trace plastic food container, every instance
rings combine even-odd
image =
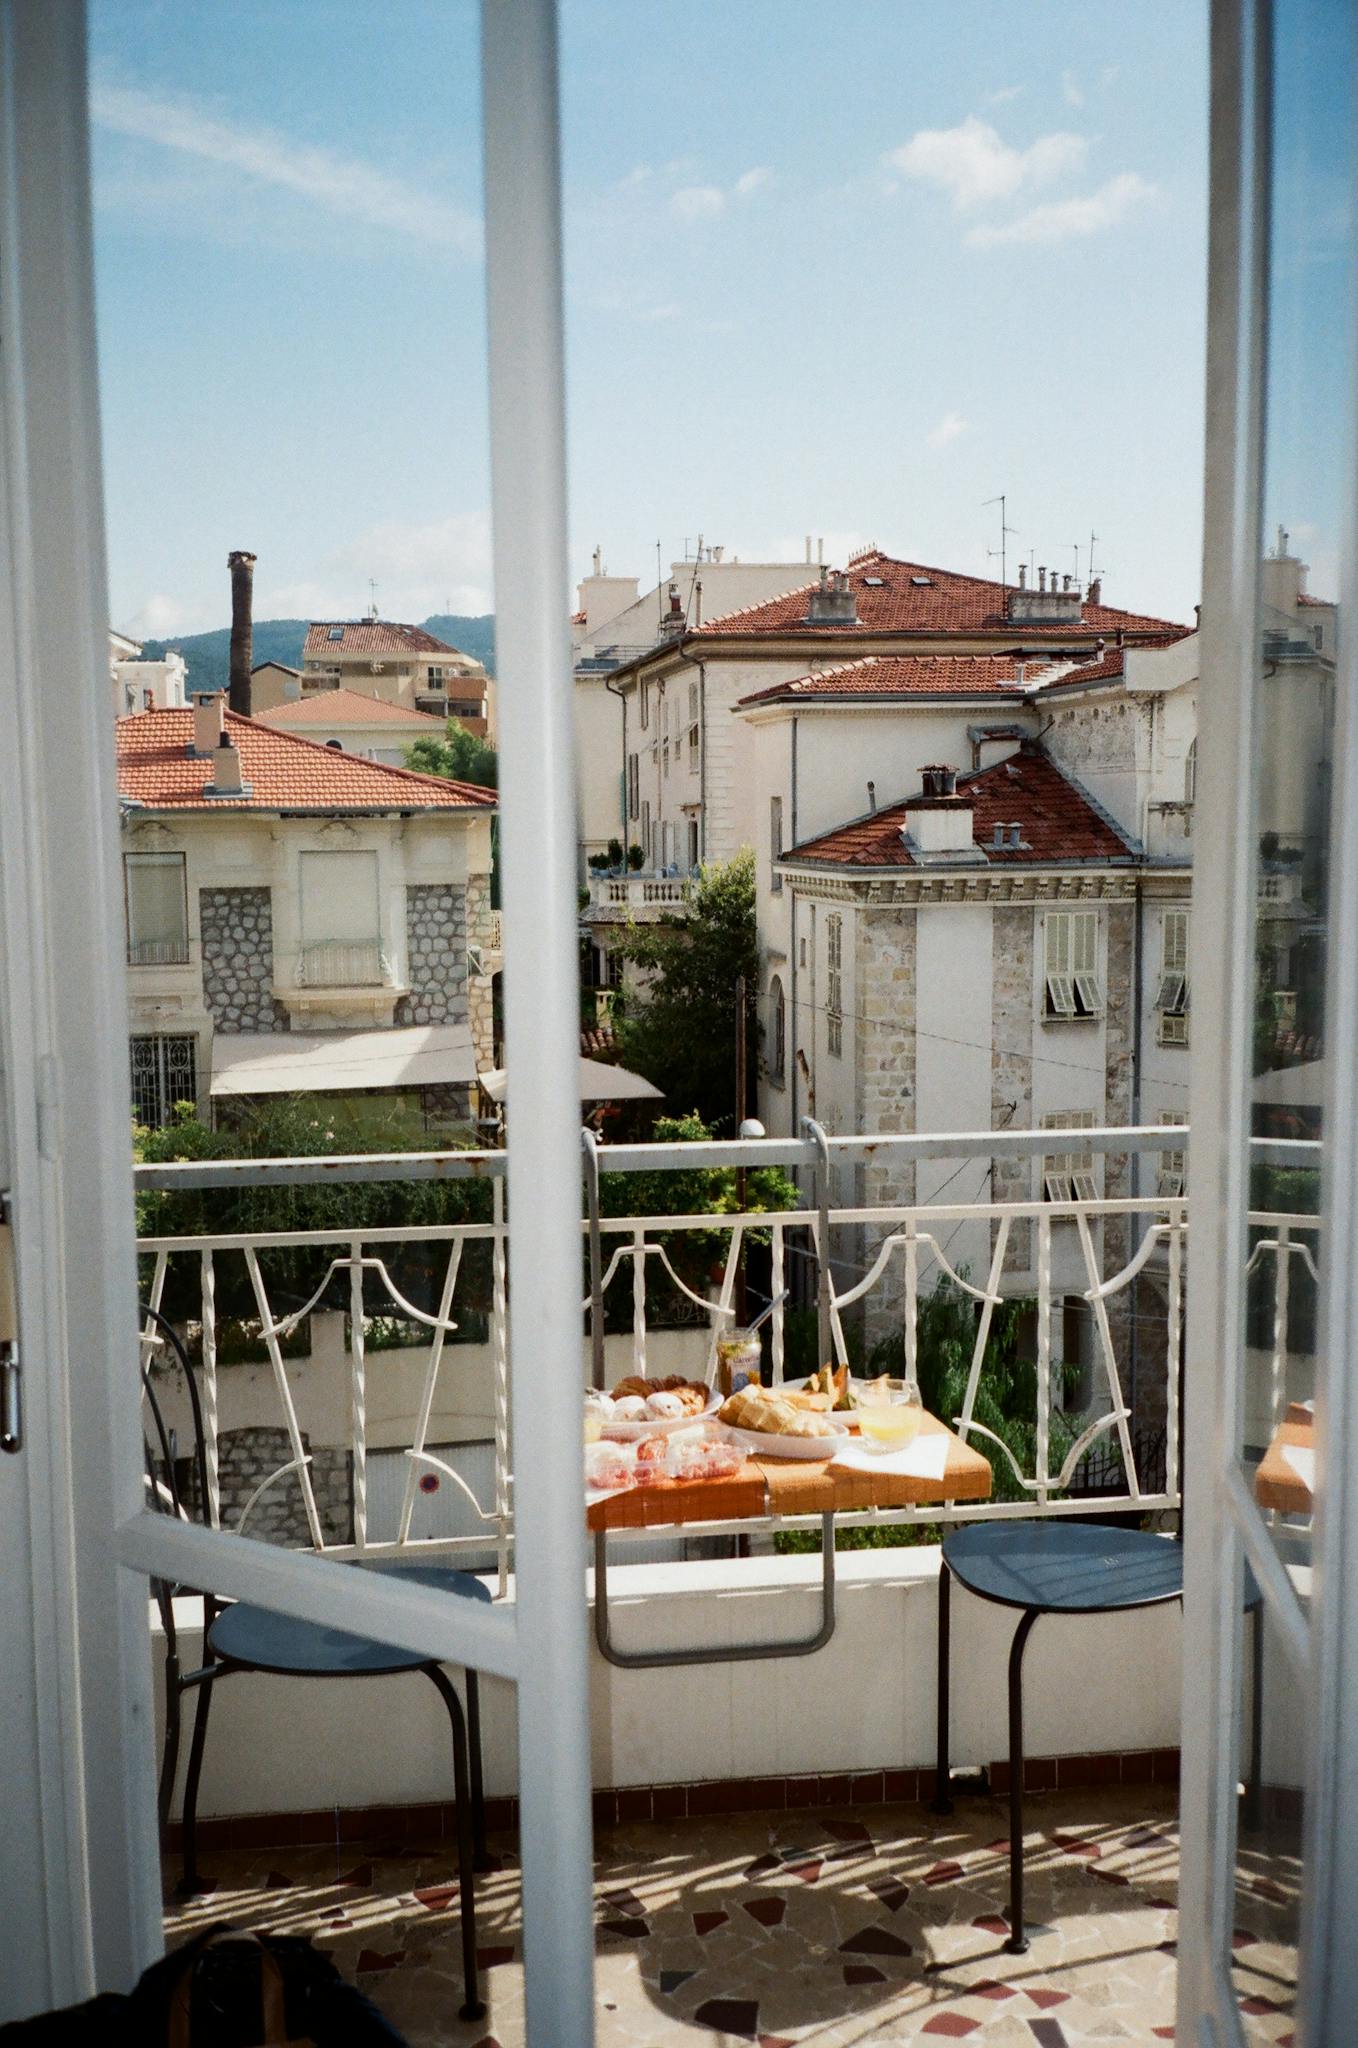
[[[697,1440],[682,1440],[671,1442],[669,1449],[669,1471],[672,1478],[686,1480],[708,1480],[728,1477],[740,1470],[745,1461],[745,1453],[737,1444],[710,1435]]]
[[[625,1489],[636,1485],[637,1460],[635,1446],[628,1444],[600,1441],[585,1445],[584,1458],[586,1488],[592,1492],[611,1492]]]

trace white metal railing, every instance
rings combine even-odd
[[[632,1372],[646,1373],[656,1291],[663,1290],[705,1330],[705,1377],[714,1379],[717,1336],[734,1320],[742,1255],[752,1233],[768,1240],[771,1295],[781,1297],[799,1259],[820,1282],[820,1357],[848,1358],[847,1311],[871,1304],[883,1329],[900,1329],[907,1371],[918,1367],[921,1306],[942,1278],[978,1305],[963,1398],[950,1421],[965,1439],[990,1444],[1004,1462],[1013,1498],[978,1505],[871,1511],[842,1518],[852,1524],[1088,1511],[1088,1497],[1067,1493],[1082,1459],[1103,1439],[1119,1448],[1124,1490],[1099,1499],[1149,1512],[1178,1505],[1180,1372],[1188,1229],[1188,1200],[1149,1193],[1053,1202],[1044,1199],[830,1203],[830,1170],[850,1163],[878,1173],[937,1159],[1028,1157],[1038,1165],[1052,1132],[829,1139],[813,1125],[808,1139],[587,1148],[587,1191],[596,1173],[770,1165],[801,1168],[811,1176],[812,1206],[777,1212],[601,1216],[590,1200],[580,1228],[592,1278],[582,1302],[581,1339],[602,1367],[603,1304],[615,1315],[626,1298]],[[218,1441],[222,1418],[217,1299],[221,1273],[231,1260],[243,1262],[290,1454],[244,1504],[237,1527],[269,1490],[296,1474],[312,1547],[340,1555],[418,1547],[495,1549],[504,1583],[513,1539],[510,1403],[506,1363],[509,1298],[503,1152],[263,1161],[237,1160],[137,1168],[142,1188],[214,1188],[408,1179],[490,1179],[493,1205],[486,1221],[391,1227],[145,1238],[138,1248],[151,1265],[148,1302],[159,1310],[172,1272],[196,1266],[210,1520],[221,1519]],[[348,1284],[353,1543],[326,1541],[283,1345],[345,1273]],[[371,1540],[368,1524],[368,1275],[398,1312],[429,1332],[396,1539]],[[489,1317],[495,1475],[491,1498],[479,1499],[429,1440],[442,1375],[457,1351],[447,1343],[467,1305],[468,1250],[490,1246]],[[1036,1394],[1029,1465],[979,1418],[995,1309],[1016,1297],[1032,1303],[1036,1326]],[[1274,1276],[1269,1421],[1275,1429],[1288,1403],[1288,1287],[1296,1260],[1316,1271],[1317,1217],[1259,1211],[1251,1217],[1253,1269],[1269,1261]],[[1149,1337],[1138,1330],[1138,1371],[1154,1384],[1164,1421],[1164,1472],[1149,1482],[1140,1469],[1125,1374],[1130,1328],[1147,1317],[1131,1291],[1139,1281],[1152,1283],[1158,1304]],[[463,1491],[483,1533],[435,1540],[410,1536],[419,1477],[432,1471]],[[1059,1322],[1071,1297],[1084,1306],[1093,1334],[1089,1397],[1076,1424],[1064,1411],[1058,1368],[1065,1355]],[[308,1299],[283,1314],[275,1308],[268,1268],[281,1254],[309,1248],[328,1257]],[[1131,1155],[1188,1149],[1187,1130],[1179,1127],[1080,1132],[1086,1150]],[[436,1311],[412,1303],[391,1276],[397,1253],[411,1245],[433,1255],[440,1276]],[[692,1232],[725,1237],[710,1291],[699,1291],[677,1270],[676,1249]],[[787,1367],[788,1309],[780,1299],[771,1318],[771,1378],[781,1384]],[[1287,1143],[1258,1148],[1307,1165],[1318,1148]],[[814,1526],[814,1516],[779,1526]]]
[[[190,943],[187,935],[177,938],[129,942],[127,949],[127,961],[130,966],[186,965],[190,959]]]
[[[361,944],[326,942],[305,946],[299,954],[297,969],[297,985],[303,988],[381,986],[389,984],[393,979],[392,970],[378,941]]]
[[[683,875],[663,875],[633,873],[623,876],[591,875],[589,884],[592,904],[597,907],[615,907],[640,908],[681,904],[687,900],[691,886],[690,877]]]

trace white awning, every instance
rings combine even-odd
[[[1255,1104],[1271,1106],[1320,1109],[1323,1105],[1326,1082],[1326,1064],[1323,1058],[1269,1071],[1254,1077],[1250,1093]]]
[[[214,1037],[211,1089],[212,1097],[414,1087],[439,1084],[472,1084],[477,1075],[469,1025],[444,1024],[330,1033],[249,1034]]]
[[[663,1092],[644,1077],[624,1068],[582,1057],[579,1061],[580,1081],[579,1094],[582,1103],[651,1099],[663,1099]],[[504,1103],[507,1086],[506,1069],[497,1069],[481,1073],[479,1079],[482,1090],[496,1103]]]

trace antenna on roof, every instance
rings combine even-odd
[[[1007,501],[1006,494],[1002,493],[983,504],[983,509],[997,503],[1001,508],[1000,531],[1000,546],[998,550],[987,550],[988,559],[993,559],[997,553],[1001,563],[1001,583],[1002,593],[1007,587],[1007,559],[1006,552],[1007,536],[1018,531],[1006,524],[1006,513]]]
[[[1091,528],[1087,564],[1088,582],[1093,583],[1095,576],[1095,547],[1098,537]]]
[[[1072,543],[1075,563],[1074,574],[1074,581],[1077,591],[1082,589],[1079,565],[1080,543]]]
[[[369,578],[371,599],[369,613],[369,618],[375,623],[379,616],[377,601],[377,589],[376,580]]]

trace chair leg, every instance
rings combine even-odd
[[[466,1714],[470,1763],[473,1833],[476,1870],[485,1873],[493,1867],[488,1851],[486,1837],[481,1727],[479,1697],[479,1676],[469,1667],[466,1671]]]
[[[183,1867],[179,1889],[182,1896],[192,1896],[199,1889],[196,1834],[197,1806],[209,1715],[216,1678],[225,1667],[219,1667],[217,1672],[200,1680],[186,1777],[183,1813]]]
[[[1028,1608],[1017,1626],[1011,1647],[1008,1679],[1009,1703],[1010,1837],[1010,1935],[1003,1946],[1012,1954],[1026,1954],[1029,1945],[1024,1926],[1024,1854],[1023,1799],[1024,1758],[1022,1668],[1024,1648],[1040,1610]]]
[[[177,1655],[167,1652],[164,1663],[164,1697],[165,1731],[158,1795],[158,1817],[163,1853],[179,1760],[181,1743],[183,1688],[181,1684],[181,1669]]]
[[[954,1811],[950,1791],[950,1698],[950,1601],[951,1573],[945,1560],[941,1560],[938,1588],[937,1703],[936,1783],[932,1811],[940,1816]]]
[[[473,1821],[467,1733],[461,1702],[453,1685],[439,1666],[429,1665],[424,1668],[447,1706],[452,1731],[460,1900],[460,1914],[465,2000],[458,2016],[468,2021],[482,2018],[487,2010],[479,1992],[475,1915]]]

